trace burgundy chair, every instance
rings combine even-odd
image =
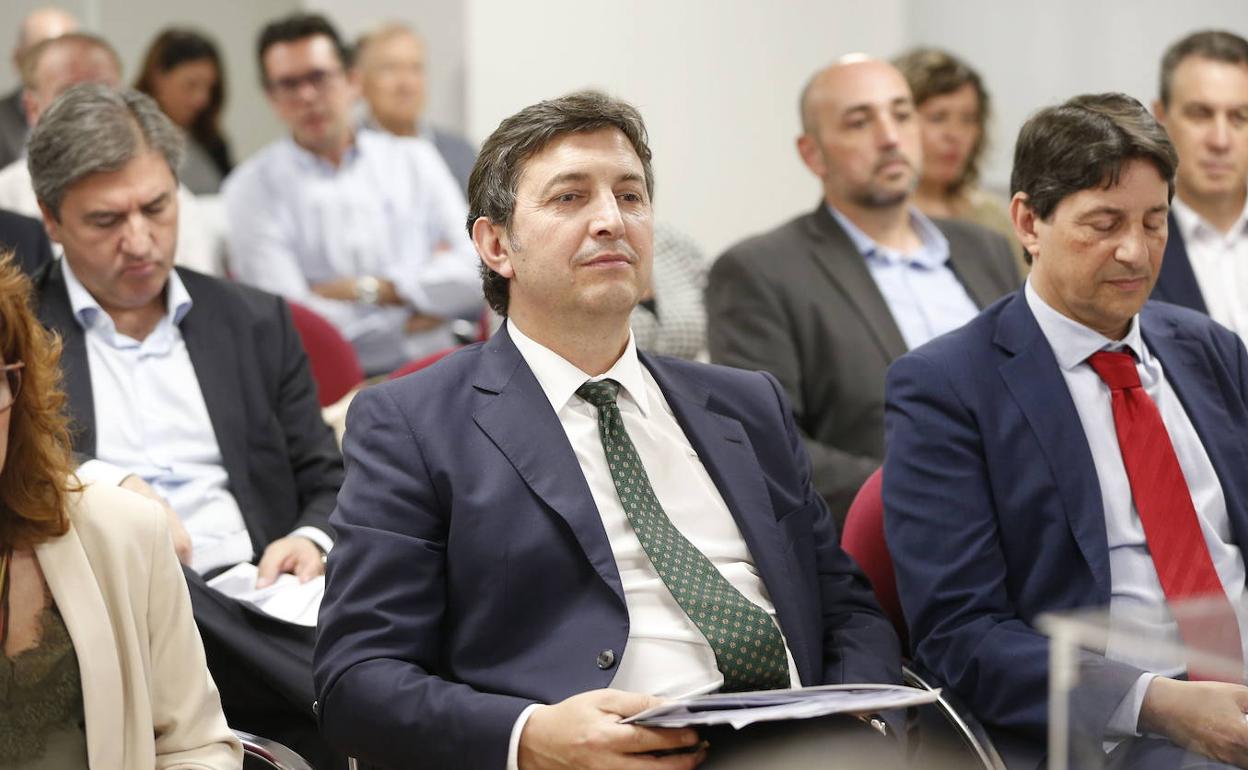
[[[842,546],[855,560],[871,582],[877,601],[894,626],[900,640],[904,657],[909,651],[908,631],[900,604],[893,565],[884,534],[884,509],[882,497],[882,468],[873,472],[864,483],[851,504],[842,534]],[[945,767],[950,757],[962,756],[972,766],[993,770],[1007,770],[986,731],[947,687],[943,688],[933,711],[924,707],[917,710],[910,726],[910,758],[914,767]],[[931,691],[939,688],[929,675],[910,660],[903,667],[903,681],[908,685]]]
[[[329,321],[310,309],[294,302],[288,302],[296,329],[300,336],[308,356],[313,377],[317,384],[320,405],[324,407],[337,402],[353,388],[364,380],[364,374],[354,348]]]
[[[842,535],[842,548],[854,558],[871,582],[877,599],[886,615],[892,622],[901,641],[903,650],[909,649],[907,628],[899,602],[893,565],[884,536],[882,490],[882,469],[877,469],[865,481],[851,504]]]

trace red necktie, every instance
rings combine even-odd
[[[1172,605],[1188,600],[1197,600],[1198,613],[1175,613],[1180,635],[1187,647],[1238,662],[1242,671],[1242,649],[1238,621],[1215,570],[1188,487],[1160,412],[1141,384],[1134,357],[1129,353],[1101,351],[1088,358],[1091,366],[1111,390],[1112,409],[1122,458],[1150,553],[1167,601]],[[1232,677],[1203,675],[1188,668],[1190,679],[1227,679]]]

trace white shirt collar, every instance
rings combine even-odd
[[[1248,198],[1246,198],[1245,207],[1226,235],[1218,230],[1187,204],[1176,194],[1172,200],[1171,209],[1184,242],[1190,243],[1202,239],[1230,240],[1245,236],[1248,232]]]
[[[86,329],[92,328],[105,318],[109,327],[114,328],[111,319],[95,298],[74,274],[68,259],[60,258],[72,312],[79,325]],[[171,269],[166,284],[166,317],[171,318],[175,325],[180,323],[194,303],[175,269]]]
[[[1100,333],[1062,314],[1047,303],[1037,292],[1028,277],[1024,291],[1027,303],[1054,353],[1060,367],[1066,371],[1070,371],[1087,360],[1092,354],[1102,350],[1120,350],[1127,347],[1135,354],[1137,361],[1147,363],[1148,352],[1144,344],[1140,330],[1138,312],[1132,319],[1127,333],[1121,341],[1111,340]]]
[[[508,318],[506,325],[511,339],[532,371],[557,414],[572,399],[577,389],[588,380],[613,379],[621,385],[621,394],[636,404],[643,416],[648,416],[650,407],[644,383],[643,372],[631,330],[625,350],[608,371],[597,377],[592,377],[558,354],[524,334],[512,320]]]

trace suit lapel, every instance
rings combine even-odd
[[[890,362],[907,352],[907,347],[899,329],[862,256],[853,242],[821,202],[814,212],[806,218],[805,224],[811,243],[811,255],[833,283],[840,288],[845,303],[861,316],[875,341]]]
[[[37,280],[39,299],[38,314],[43,325],[60,333],[63,343],[61,362],[72,430],[74,451],[93,458],[96,451],[94,403],[84,332],[73,314],[66,288],[61,261],[57,260],[49,265]]]
[[[252,541],[259,548],[270,539],[256,524],[256,517],[248,513],[263,509],[262,501],[251,500],[247,469],[247,428],[240,368],[245,363],[239,354],[235,328],[222,312],[222,304],[205,295],[197,278],[179,270],[179,274],[192,300],[192,307],[179,325],[205,404],[229,479],[230,489],[244,515]]]
[[[1206,314],[1208,310],[1187,253],[1184,239],[1172,209],[1168,216],[1168,236],[1158,280],[1153,293],[1156,299],[1192,308]]]
[[[474,413],[473,419],[509,461],[532,491],[563,519],[593,567],[624,605],[624,594],[618,570],[600,514],[563,428],[536,378],[512,342],[505,326],[482,347],[481,362],[473,387],[497,396]]]
[[[1201,341],[1185,336],[1173,321],[1157,319],[1149,312],[1141,312],[1141,325],[1146,344],[1162,363],[1166,379],[1174,390],[1191,422],[1207,454],[1222,487],[1230,520],[1235,532],[1235,542],[1248,542],[1243,511],[1244,500],[1248,500],[1248,485],[1242,469],[1248,466],[1248,458],[1242,434],[1228,426],[1244,425],[1246,414],[1237,398],[1227,398],[1228,383],[1219,380],[1210,365],[1209,354]]]
[[[1001,313],[994,342],[1013,355],[999,369],[1008,389],[1037,437],[1065,510],[1072,533],[1093,575],[1100,598],[1107,601],[1110,594],[1110,574],[1102,498],[1093,460],[1075,405],[1055,357],[1027,304],[1023,291],[1018,291]]]
[[[709,406],[710,396],[706,390],[663,365],[660,360],[641,353],[642,362],[655,378],[681,427],[727,505],[749,549],[776,610],[780,625],[804,682],[816,681],[815,658],[798,629],[786,623],[801,616],[791,563],[786,557],[786,548],[757,455],[742,424],[734,418],[717,412]]]
[[[118,645],[100,588],[75,529],[71,526],[65,535],[34,547],[36,556],[53,598],[69,632],[77,657],[83,692],[84,708],[89,718],[86,731],[89,756],[94,767],[121,767],[123,763],[121,736],[125,734],[122,709],[115,707],[123,690],[122,674],[118,659]]]

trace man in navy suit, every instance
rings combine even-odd
[[[839,547],[829,510],[811,484],[810,466],[783,391],[772,376],[638,354],[627,321],[651,282],[653,181],[644,125],[634,107],[589,91],[534,105],[505,120],[486,142],[471,177],[469,227],[480,257],[486,298],[508,322],[489,342],[463,350],[427,370],[362,392],[352,405],[345,442],[347,474],[332,521],[339,538],[330,558],[315,661],[322,732],[343,750],[389,767],[538,769],[551,767],[689,768],[706,756],[695,732],[620,725],[618,720],[672,696],[694,691],[899,680],[898,641],[857,568]],[[750,627],[745,669],[723,641],[713,619],[727,606]],[[693,584],[716,586],[690,604]]]
[[[1048,719],[1049,643],[1035,625],[1041,613],[1107,606],[1111,627],[1147,624],[1140,642],[1201,641],[1167,609],[1176,601],[1199,597],[1226,611],[1217,637],[1225,654],[1242,659],[1248,606],[1240,544],[1248,541],[1248,355],[1236,336],[1194,311],[1147,300],[1161,266],[1177,157],[1164,131],[1137,101],[1118,93],[1079,97],[1036,114],[1020,131],[1013,168],[1011,216],[1034,267],[1024,289],[996,303],[967,325],[900,358],[889,371],[886,398],[885,526],[916,659],[959,695],[989,728],[1010,768],[1036,768],[1042,763]],[[1111,748],[1110,761],[1123,768],[1210,766],[1208,757],[1242,766],[1248,759],[1248,687],[1196,680],[1182,660],[1152,661],[1134,646],[1111,642],[1104,654],[1085,656],[1073,723],[1084,751]],[[1171,545],[1181,540],[1175,527],[1190,535],[1177,559]],[[1199,592],[1182,588],[1183,580],[1203,580]]]
[[[1200,310],[1248,340],[1248,110],[1248,41],[1228,31],[1206,30],[1189,35],[1168,48],[1161,65],[1160,97],[1153,105],[1154,114],[1165,127],[1180,158],[1165,257],[1153,298]]]

